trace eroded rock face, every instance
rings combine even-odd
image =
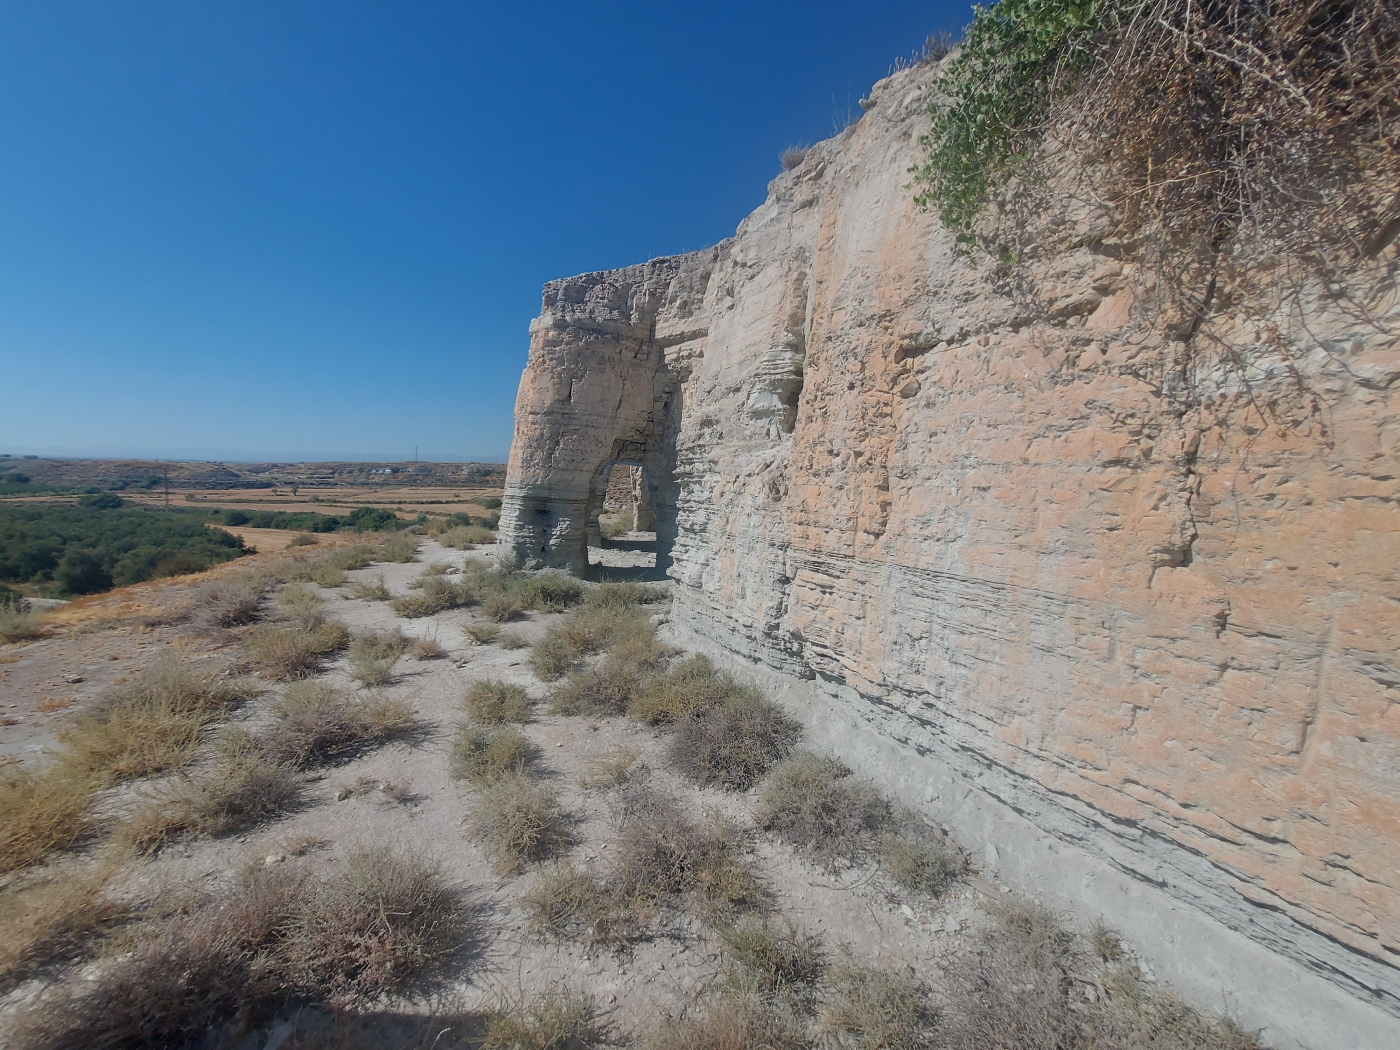
[[[771,184],[768,200],[715,250],[548,285],[520,392],[501,536],[528,562],[578,567],[590,484],[600,466],[619,457],[645,464],[655,490],[658,537],[681,587],[673,617],[697,639],[834,695],[918,763],[1008,806],[1046,836],[1141,884],[1144,895],[1205,916],[1308,974],[1269,1003],[1232,1004],[1280,1042],[1326,1046],[1285,1008],[1307,1015],[1318,981],[1344,991],[1356,1008],[1349,1045],[1387,1045],[1400,1029],[1400,461],[1400,301],[1384,272],[1359,293],[1364,312],[1309,285],[1264,318],[1219,319],[1214,341],[1174,342],[1143,305],[1152,281],[1088,208],[1047,216],[1039,250],[1008,276],[985,258],[959,256],[948,233],[913,203],[907,171],[917,158],[927,73],[913,69],[876,85],[871,113]],[[958,806],[945,793],[913,799],[958,828]],[[990,870],[1002,865],[993,842],[973,842]],[[1341,1030],[1317,998],[1318,1031]]]

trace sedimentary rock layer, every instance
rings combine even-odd
[[[1395,264],[1365,273],[1350,297],[1304,278],[1266,310],[1218,307],[1207,338],[1173,329],[1153,310],[1153,277],[1102,216],[1067,192],[1014,266],[960,252],[948,232],[915,204],[907,172],[918,156],[928,71],[915,68],[876,85],[863,119],[772,182],[767,201],[717,249],[549,284],[520,390],[501,535],[524,562],[587,569],[586,524],[602,501],[601,471],[614,460],[644,465],[656,518],[659,564],[681,583],[674,619],[694,639],[785,676],[791,703],[845,712],[892,745],[908,768],[882,771],[981,850],[980,863],[1035,881],[967,817],[966,792],[1000,806],[1083,864],[1139,886],[1157,907],[1189,911],[1191,930],[1166,947],[1125,914],[1109,914],[1148,956],[1180,959],[1245,943],[1298,979],[1228,1006],[1284,1044],[1384,1046],[1400,1041],[1400,376]]]

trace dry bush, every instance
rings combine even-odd
[[[501,632],[497,639],[497,643],[503,649],[511,651],[527,648],[530,644],[526,639],[517,633],[513,632]]]
[[[496,538],[495,533],[481,526],[473,525],[456,526],[440,533],[438,537],[438,542],[446,547],[463,550],[469,550],[478,545],[494,543]]]
[[[847,951],[831,968],[827,978],[831,989],[821,1012],[822,1028],[838,1045],[863,1050],[916,1050],[933,1047],[935,1014],[918,982],[908,972],[859,965]]]
[[[641,749],[615,743],[590,761],[588,773],[581,779],[581,785],[587,788],[607,788],[616,787],[645,775],[645,766],[641,763],[642,753]]]
[[[500,623],[508,622],[517,618],[525,611],[526,606],[522,598],[518,593],[508,592],[489,595],[481,604],[481,613],[493,622]]]
[[[84,816],[93,793],[102,783],[98,776],[73,769],[60,762],[39,773],[10,767],[0,771],[0,875],[23,867],[73,843],[85,829]]]
[[[890,820],[891,805],[871,784],[853,778],[849,769],[835,757],[800,752],[776,766],[763,784],[756,813],[756,822],[821,864],[831,866],[841,861],[852,863],[864,857],[870,850],[872,836],[882,830]]]
[[[650,677],[629,710],[630,715],[652,725],[670,725],[698,711],[718,706],[741,688],[731,677],[715,668],[708,658],[702,655],[694,655],[680,662],[664,673]]]
[[[348,650],[349,673],[351,678],[367,686],[374,687],[382,685],[390,679],[394,667],[409,644],[408,640],[400,631],[382,633],[370,631],[356,635],[352,638]]]
[[[524,724],[532,720],[532,702],[523,687],[498,680],[483,680],[472,684],[463,698],[463,705],[477,721],[488,724],[499,724],[511,722]]]
[[[288,547],[313,546],[317,545],[319,541],[315,535],[305,532],[300,532],[293,536],[288,543]]]
[[[612,651],[626,644],[643,645],[654,633],[650,621],[629,607],[607,606],[586,606],[572,612],[562,621],[550,627],[545,636],[532,647],[530,666],[542,681],[553,681],[578,668],[584,658],[602,652]]]
[[[413,640],[409,650],[414,659],[421,661],[440,659],[444,658],[448,655],[447,651],[436,638],[420,637]]]
[[[380,846],[359,849],[346,858],[342,872],[316,885],[284,930],[276,965],[287,984],[316,999],[345,1004],[368,1000],[406,988],[416,977],[440,967],[466,943],[471,935],[470,913],[445,882],[440,866],[417,853]]]
[[[257,618],[260,605],[272,581],[254,574],[245,572],[206,582],[195,591],[193,601],[195,618],[200,622],[211,626],[228,627],[249,623]]]
[[[115,691],[58,736],[63,748],[55,764],[72,775],[95,776],[101,785],[144,776],[187,764],[204,729],[257,691],[248,681],[227,677],[222,667],[194,667],[171,656],[152,666],[131,683]]]
[[[501,630],[500,625],[492,621],[473,621],[463,626],[462,630],[467,639],[476,645],[489,645],[499,637]]]
[[[286,866],[255,873],[224,900],[206,902],[186,913],[144,923],[129,938],[130,950],[109,960],[94,981],[70,983],[20,1016],[12,1034],[16,1050],[109,1050],[150,1046],[182,1046],[235,1014],[256,1018],[265,1017],[282,998],[272,962],[279,931],[294,918],[305,891],[305,877]]]
[[[518,593],[525,608],[541,612],[562,612],[584,600],[584,588],[579,581],[562,572],[546,570],[530,576],[513,580],[511,589]]]
[[[722,926],[718,931],[727,951],[727,962],[732,970],[732,977],[737,987],[769,994],[777,994],[794,1003],[806,1001],[826,969],[826,956],[819,937],[801,934],[791,921],[778,926],[756,915],[747,915],[731,926]]]
[[[377,551],[379,558],[387,562],[402,563],[410,563],[416,560],[416,556],[419,545],[419,541],[414,537],[405,533],[399,533],[389,537],[380,544]]]
[[[627,899],[614,882],[594,874],[577,871],[567,859],[542,872],[534,887],[519,899],[519,904],[528,914],[532,929],[555,937],[618,946],[638,938],[650,913],[642,902]]]
[[[303,677],[317,671],[324,657],[345,647],[349,639],[349,630],[339,621],[324,621],[309,627],[293,624],[257,624],[243,635],[243,643],[264,676],[279,681]]]
[[[900,830],[887,832],[879,836],[876,849],[880,862],[900,886],[909,891],[936,897],[967,872],[966,858],[954,848],[934,841],[931,835],[916,833],[921,823],[916,815],[906,812],[894,820]]]
[[[538,756],[538,750],[521,731],[513,726],[491,728],[460,721],[455,728],[449,751],[449,775],[454,779],[467,779],[480,786],[486,786],[507,776],[523,775],[528,764]]]
[[[186,835],[223,835],[246,830],[295,806],[301,800],[304,784],[301,776],[288,764],[271,761],[248,741],[226,748],[212,769],[184,779],[144,803],[118,833],[121,840],[142,853],[152,853],[171,838]]]
[[[302,583],[290,583],[277,594],[277,605],[284,618],[297,621],[306,627],[320,623],[323,618],[324,603],[317,590]]]
[[[782,151],[779,158],[784,171],[792,170],[797,167],[803,162],[810,151],[810,147],[796,146],[789,146]]]
[[[408,618],[416,618],[429,616],[448,609],[463,607],[477,601],[477,594],[468,581],[462,580],[455,581],[438,574],[425,574],[413,582],[417,585],[414,592],[390,600],[391,607],[396,614]]]
[[[598,522],[600,536],[605,540],[613,540],[633,531],[635,524],[634,512],[630,509],[607,515],[600,515]]]
[[[694,711],[677,722],[675,734],[669,749],[669,757],[680,771],[702,785],[716,785],[731,789],[746,790],[766,775],[773,765],[790,754],[801,736],[801,726],[754,689],[736,684],[721,703]]]
[[[522,774],[509,774],[482,789],[471,824],[473,835],[484,840],[498,871],[505,875],[522,872],[527,862],[546,859],[568,843],[564,816],[555,789],[530,780]]]
[[[329,588],[337,588],[345,585],[348,579],[346,571],[326,561],[321,561],[312,566],[307,576],[310,580],[322,587]]]
[[[585,1050],[608,1041],[608,1029],[599,1020],[596,1006],[591,996],[574,994],[563,988],[556,988],[516,1003],[496,1005],[488,1010],[484,1035],[478,1050]]]
[[[0,992],[7,991],[37,968],[79,958],[102,933],[128,916],[128,909],[104,896],[103,891],[119,865],[117,855],[109,854],[88,871],[59,870],[41,881],[9,886],[0,895]]]
[[[299,767],[348,758],[366,747],[411,733],[420,726],[416,710],[409,699],[397,699],[373,692],[350,697],[326,683],[302,682],[289,687],[281,698],[271,706],[277,723],[258,737],[257,745],[270,761]]]
[[[40,614],[5,606],[0,608],[0,641],[7,643],[15,643],[38,637],[44,629]]]
[[[375,847],[350,854],[341,873],[321,882],[290,866],[251,869],[232,893],[196,903],[186,911],[145,923],[128,938],[128,951],[111,959],[92,981],[77,982],[27,1010],[18,1020],[14,1045],[20,1050],[113,1050],[146,1046],[187,1046],[226,1024],[239,1030],[271,1018],[290,996],[313,1002],[347,1005],[406,991],[432,977],[471,938],[474,925],[470,912],[443,881],[439,868],[415,855]]]
[[[663,601],[669,596],[663,588],[630,582],[607,582],[598,584],[587,591],[583,602],[590,607],[630,608],[636,605]]]
[[[717,995],[682,1018],[668,1018],[640,1044],[643,1050],[781,1050],[811,1050],[813,1044],[807,1037],[804,1024],[782,1005],[759,995],[731,995]]]
[[[655,797],[621,828],[617,855],[616,883],[627,899],[666,904],[669,898],[683,898],[686,906],[706,918],[729,915],[761,904],[764,894],[748,852],[749,844],[745,831],[718,811],[711,811],[703,822],[692,821],[673,800]]]
[[[373,583],[363,582],[352,584],[351,592],[355,598],[368,601],[389,601],[393,596],[384,583],[384,577],[380,574]]]
[[[564,681],[554,688],[549,697],[551,711],[559,715],[582,716],[621,715],[635,702],[643,678],[637,666],[610,656],[601,663],[570,674]]]

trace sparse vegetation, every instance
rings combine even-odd
[[[776,994],[793,1003],[810,997],[813,988],[825,971],[826,957],[820,938],[800,933],[792,922],[776,923],[757,915],[746,915],[733,925],[720,927],[719,933],[727,952],[727,961],[739,987],[767,994]]]
[[[555,790],[519,774],[507,774],[481,790],[471,824],[474,835],[484,841],[502,875],[522,871],[527,862],[543,860],[562,849],[568,840],[564,817]]]
[[[308,532],[299,532],[288,541],[288,547],[314,546],[318,544],[318,540],[315,536]]]
[[[803,162],[810,151],[810,147],[800,146],[791,146],[784,149],[780,155],[780,162],[785,172],[797,167]]]
[[[473,621],[463,626],[463,634],[475,645],[487,645],[496,641],[501,632],[500,624],[491,621]]]
[[[585,606],[570,613],[568,617],[551,627],[544,637],[533,645],[529,665],[542,681],[553,681],[578,668],[585,657],[613,650],[627,643],[649,642],[653,633],[650,621],[629,608],[602,606]]]
[[[365,582],[359,582],[352,585],[351,592],[355,598],[367,601],[388,601],[393,597],[385,584],[383,575],[379,575],[373,583]]]
[[[258,617],[259,608],[271,581],[251,573],[238,573],[227,577],[205,583],[196,591],[193,601],[196,619],[211,626],[230,627],[251,622]]]
[[[108,852],[87,869],[64,868],[43,878],[9,886],[0,895],[0,991],[7,991],[38,968],[78,959],[104,932],[127,917],[129,909],[109,898],[102,892],[116,870],[115,856]]]
[[[935,1014],[928,1001],[927,994],[907,972],[861,965],[847,951],[832,967],[828,977],[832,990],[826,999],[821,1016],[822,1029],[840,1045],[860,1050],[920,1050],[933,1045]],[[1033,1044],[1011,1043],[1006,1046],[1028,1046]]]
[[[186,834],[216,836],[244,830],[287,810],[300,799],[304,782],[292,766],[271,760],[249,741],[226,749],[212,769],[183,779],[142,805],[122,830],[122,839],[142,852],[153,852],[170,838]]]
[[[463,550],[469,550],[479,545],[488,544],[495,542],[495,532],[478,525],[464,525],[451,528],[439,534],[438,542],[446,547]]]
[[[642,682],[642,674],[632,663],[610,657],[601,663],[573,673],[552,691],[550,698],[550,709],[554,714],[594,716],[624,714],[635,701]]]
[[[682,660],[665,672],[650,677],[628,713],[651,725],[671,725],[699,711],[719,706],[739,688],[732,678],[716,669],[706,656],[695,655]]]
[[[530,643],[526,639],[516,632],[510,631],[502,631],[497,638],[497,643],[501,648],[509,651],[513,651],[529,647]]]
[[[801,726],[754,689],[729,682],[727,694],[719,703],[697,709],[678,721],[669,750],[670,758],[677,768],[699,783],[741,790],[746,790],[765,776],[775,763],[787,757],[801,737]]]
[[[408,650],[414,659],[421,661],[440,659],[447,657],[447,651],[435,637],[417,637],[412,640]]]
[[[512,1004],[501,1005],[489,1010],[480,1050],[583,1050],[607,1042],[607,1028],[599,1021],[597,1008],[591,996],[574,994],[562,987]]]
[[[780,1004],[760,995],[724,994],[714,996],[680,1018],[669,1018],[642,1044],[646,1050],[775,1050],[811,1050],[812,1045],[806,1034],[804,1024]]]
[[[256,624],[244,634],[243,642],[264,676],[277,681],[282,681],[306,676],[318,669],[323,658],[344,648],[349,640],[349,630],[337,621],[324,621],[308,627],[297,624]]]
[[[463,704],[466,709],[477,721],[490,725],[512,722],[517,723],[528,723],[532,717],[532,703],[524,688],[498,680],[483,680],[473,683],[464,696]]]
[[[920,819],[916,814],[907,813],[893,822],[898,831],[887,831],[879,836],[876,848],[880,862],[900,886],[912,892],[936,897],[966,872],[967,864],[961,853],[951,847],[935,841],[927,834],[919,835]]]
[[[395,614],[408,618],[416,618],[430,616],[450,608],[457,608],[471,604],[477,600],[477,594],[466,579],[453,580],[439,574],[426,573],[416,580],[412,592],[392,599],[390,604]]]
[[[479,786],[489,785],[507,776],[524,774],[527,766],[537,755],[537,750],[520,730],[512,726],[487,727],[464,721],[457,724],[450,746],[449,757],[449,774],[454,779],[466,779]]]
[[[407,563],[415,561],[419,545],[418,539],[406,533],[396,533],[380,544],[378,549],[379,557],[388,562]]]
[[[417,713],[410,700],[390,697],[377,692],[361,693],[349,696],[327,684],[319,682],[301,682],[288,687],[282,697],[272,705],[277,723],[258,738],[258,745],[269,760],[299,767],[347,758],[367,746],[402,736],[413,731],[418,725]]]
[[[756,818],[759,826],[774,833],[821,864],[852,863],[868,855],[872,837],[887,825],[891,810],[889,802],[870,784],[852,777],[849,769],[836,758],[803,752],[794,755],[776,767],[762,786]]]
[[[605,540],[614,540],[633,531],[635,523],[635,518],[632,509],[628,509],[599,517],[599,530],[601,537]]]
[[[0,608],[0,641],[7,643],[14,643],[31,639],[43,634],[43,623],[39,614],[26,609],[5,606]]]
[[[351,638],[348,650],[349,672],[353,679],[367,686],[374,687],[382,685],[390,679],[394,667],[410,643],[401,632],[394,631],[385,633],[365,632]]]
[[[632,781],[645,766],[641,763],[642,753],[641,749],[621,744],[614,744],[592,759],[589,765],[589,772],[581,779],[582,786],[589,788],[611,788]]]

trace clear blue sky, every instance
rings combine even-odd
[[[869,86],[934,31],[955,29],[969,18],[967,4],[886,2],[524,3],[414,2],[149,2],[36,0],[0,4],[0,452],[407,458],[416,443],[425,455],[499,459],[509,448],[513,400],[544,281],[703,247],[725,237],[762,200],[782,147],[829,137]]]

